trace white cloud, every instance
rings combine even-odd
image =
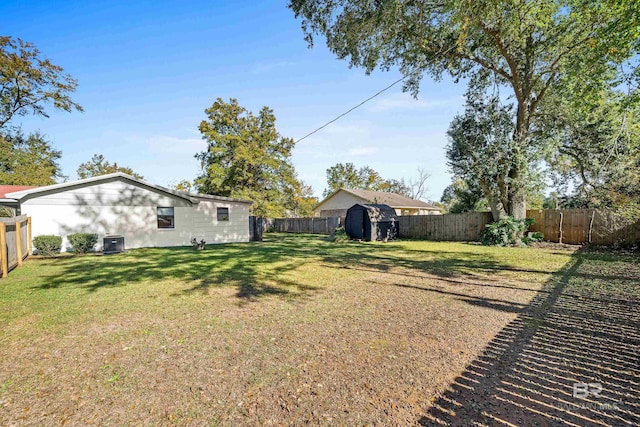
[[[372,147],[358,146],[360,147],[355,147],[351,149],[347,152],[347,155],[355,157],[360,157],[371,156],[375,154],[379,151],[377,147]]]
[[[369,111],[374,113],[391,111],[392,110],[425,110],[454,105],[461,103],[462,98],[458,96],[450,98],[436,99],[429,100],[417,99],[406,93],[397,93],[377,100],[369,107]]]

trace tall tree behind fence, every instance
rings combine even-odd
[[[31,243],[32,239],[31,232],[31,218],[24,215],[23,216],[8,218],[0,218],[0,277],[6,277],[11,270],[22,265],[23,261],[31,252]]]
[[[319,234],[331,235],[340,224],[340,217],[325,217],[323,218],[280,218],[274,219],[274,229],[279,232],[296,233]]]

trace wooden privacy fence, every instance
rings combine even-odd
[[[562,210],[527,210],[527,217],[535,220],[529,231],[542,233],[545,241],[570,244],[582,244],[611,245],[624,242],[632,243],[640,240],[640,221],[630,225],[610,211],[591,209],[564,209]],[[400,238],[451,241],[469,241],[478,240],[480,233],[488,223],[492,222],[492,215],[488,212],[467,212],[469,213],[425,216],[400,216]]]
[[[630,225],[610,211],[591,209],[565,209],[561,210],[527,210],[527,217],[535,220],[529,231],[542,233],[545,241],[573,244],[611,245],[624,242],[631,243],[640,241],[640,221]],[[481,232],[492,220],[491,212],[468,212],[459,214],[404,216],[399,216],[399,238],[441,241],[477,241]],[[279,232],[319,234],[331,234],[340,223],[340,217],[328,217],[326,218],[289,218],[273,220],[273,228]]]
[[[8,218],[0,218],[0,277],[6,277],[11,270],[22,265],[23,261],[31,252],[31,243],[32,239],[31,232],[31,218],[24,215],[23,216]]]
[[[340,224],[340,217],[325,217],[323,218],[280,218],[274,219],[273,226],[275,230],[279,232],[296,233],[319,234],[331,235]]]
[[[542,233],[546,241],[570,244],[580,244],[611,245],[619,243],[632,243],[640,240],[640,222],[629,223],[608,210],[584,209],[563,209],[561,210],[527,210],[527,217],[534,218],[535,223],[530,227],[530,231],[536,231]]]
[[[481,231],[492,221],[492,215],[488,212],[466,212],[468,213],[437,215],[426,215],[404,216],[399,216],[399,230],[400,238],[418,239],[440,241],[468,241],[477,240]]]
[[[263,233],[270,229],[274,223],[274,219],[253,216],[249,216],[249,221],[250,241],[262,241]]]

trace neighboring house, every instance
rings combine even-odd
[[[252,202],[212,195],[195,195],[169,189],[140,180],[123,173],[114,173],[106,175],[65,183],[22,190],[5,194],[0,204],[17,206],[20,212],[32,217],[32,236],[50,234],[63,236],[63,251],[68,245],[66,237],[70,233],[83,232],[98,234],[98,249],[102,248],[103,237],[107,235],[124,235],[125,248],[179,246],[189,245],[192,238],[203,239],[208,243],[249,242],[249,208]]]
[[[394,209],[397,215],[437,215],[441,214],[440,209],[428,203],[421,201],[408,198],[395,193],[352,189],[347,189],[343,188],[338,190],[319,203],[314,209],[314,216],[327,217],[337,216],[344,217],[348,209],[356,204],[383,204],[388,205]]]

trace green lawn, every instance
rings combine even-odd
[[[441,401],[451,387],[509,325],[528,319],[525,328],[533,336],[549,322],[545,317],[552,307],[535,305],[541,296],[557,293],[607,298],[638,304],[638,256],[551,248],[491,248],[472,244],[411,241],[384,243],[332,243],[319,236],[270,234],[264,242],[208,246],[203,252],[187,248],[142,249],[111,256],[64,257],[29,261],[0,282],[0,424],[147,424],[214,425],[299,424],[348,425],[437,423],[450,411]]]

